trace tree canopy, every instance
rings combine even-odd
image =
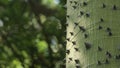
[[[65,41],[64,43],[65,37],[65,15],[65,11],[63,8],[64,3],[65,5],[65,1],[63,0],[0,0],[0,68],[56,68],[54,67],[58,68],[60,63],[62,63],[59,61],[65,57],[65,52],[64,54],[65,48]]]

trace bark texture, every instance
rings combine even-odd
[[[66,39],[67,43],[66,54],[66,68],[120,68],[120,0],[67,0],[67,17],[66,15],[67,21],[66,25],[67,29],[67,35]]]

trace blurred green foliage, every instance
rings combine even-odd
[[[59,68],[61,61],[65,56],[65,47],[64,42],[65,38],[65,34],[64,32],[66,28],[65,27],[65,10],[61,7],[65,4],[65,0],[0,0],[0,68]]]

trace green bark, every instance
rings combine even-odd
[[[67,35],[66,39],[67,43],[66,51],[66,68],[120,68],[120,0],[67,0]]]

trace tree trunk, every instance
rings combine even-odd
[[[67,25],[66,23],[67,31],[67,35],[66,39],[67,43],[66,52],[66,68],[120,68],[120,0],[67,0],[67,17],[66,15],[67,21]]]

